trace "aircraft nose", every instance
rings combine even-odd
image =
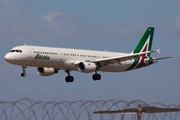
[[[4,59],[8,62],[10,62],[12,59],[11,55],[8,53],[4,56]]]

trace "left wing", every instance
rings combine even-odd
[[[94,62],[101,62],[112,63],[116,63],[121,65],[120,62],[121,61],[129,60],[133,59],[138,60],[136,59],[144,54],[146,54],[154,52],[159,52],[159,48],[158,50],[153,50],[144,52],[138,53],[133,54],[133,53],[122,56],[113,57],[109,58],[98,59],[91,61]]]

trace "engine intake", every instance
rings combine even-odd
[[[86,73],[90,73],[95,71],[96,69],[97,71],[97,65],[95,63],[87,62],[80,62],[78,66],[78,70],[81,72]]]
[[[50,76],[54,74],[54,73],[58,73],[58,70],[53,68],[42,67],[38,67],[37,69],[37,73],[41,76]]]

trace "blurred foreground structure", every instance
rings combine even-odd
[[[166,105],[162,103],[149,103],[149,104],[139,100],[135,100],[130,102],[127,101],[114,99],[110,100],[88,101],[78,100],[80,101],[64,101],[60,102],[54,101],[36,101],[25,98],[15,101],[0,101],[0,120],[86,120],[120,120],[118,119],[125,120],[137,120],[137,118],[139,114],[134,114],[133,113],[127,114],[124,113],[120,114],[93,114],[94,111],[98,111],[96,112],[103,111],[121,111],[127,109],[136,110],[135,113],[138,109],[139,111],[138,105],[141,104],[142,108],[141,112],[149,111],[149,107],[150,108],[154,110],[162,110],[160,111],[166,110],[163,112],[154,113],[150,110],[149,114],[140,114],[140,115],[142,119],[140,120],[179,120],[180,118],[180,112],[177,112],[169,113],[168,110],[174,110],[179,111],[180,109],[180,105]]]
[[[106,111],[96,111],[92,113],[95,114],[136,114],[137,116],[137,120],[141,120],[142,113],[143,114],[148,114],[161,113],[176,112],[180,112],[180,108],[161,108],[148,106],[144,107],[141,108],[141,106],[139,103],[138,108],[132,108],[120,110],[114,110],[110,111],[112,110]]]

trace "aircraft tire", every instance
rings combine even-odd
[[[96,75],[98,81],[99,80],[101,79],[101,75],[99,74]]]
[[[68,84],[68,82],[73,82],[74,81],[74,77],[72,76],[67,76],[65,79],[65,80]]]
[[[70,76],[69,79],[70,82],[73,82],[74,81],[74,77],[72,76]]]
[[[96,75],[95,73],[92,77],[95,82],[97,79]]]
[[[21,73],[21,77],[26,77],[26,73]]]
[[[99,80],[101,79],[101,75],[99,74],[94,74],[92,77],[94,81]]]
[[[68,84],[69,80],[69,76],[68,75],[65,79],[65,80]]]

